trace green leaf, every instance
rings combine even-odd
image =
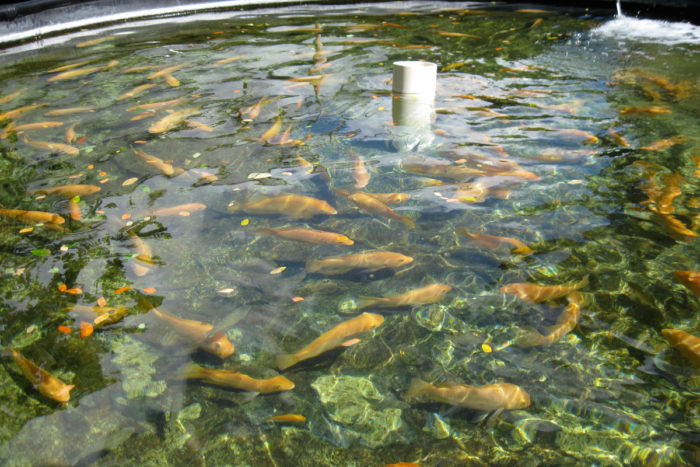
[[[35,249],[30,252],[35,256],[40,257],[44,257],[50,255],[51,253],[51,251],[47,249]]]

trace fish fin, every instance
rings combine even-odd
[[[469,232],[466,227],[460,226],[459,225],[456,229],[457,233],[467,236],[471,238],[474,238],[475,235]]]
[[[297,363],[292,354],[280,354],[276,356],[276,364],[279,370],[283,370],[288,368]]]
[[[412,229],[416,228],[415,227],[415,222],[409,216],[403,215],[400,218],[401,222],[403,223]]]
[[[414,378],[411,382],[408,389],[402,398],[405,400],[419,396],[425,394],[429,389],[431,385],[428,383],[418,378]]]
[[[251,391],[249,392],[243,392],[241,395],[240,403],[246,403],[251,401],[260,394],[259,392]]]
[[[345,347],[349,347],[357,344],[361,342],[362,341],[358,338],[352,338],[342,343],[341,346]]]
[[[527,246],[522,246],[511,250],[511,253],[518,254],[530,254],[534,253],[534,250],[533,250]]]
[[[473,423],[480,423],[488,419],[491,414],[491,413],[487,411],[485,412],[481,412],[468,420]]]
[[[519,347],[525,348],[540,345],[544,337],[541,333],[534,328],[529,326],[519,329],[518,335],[515,340],[515,344]]]
[[[320,270],[321,266],[320,267],[320,262],[316,260],[310,260],[306,262],[306,270],[310,273],[318,272]]]
[[[495,424],[496,420],[500,414],[504,411],[504,408],[499,408],[493,412],[486,418],[486,422],[487,426],[492,426]]]

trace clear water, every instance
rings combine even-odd
[[[22,92],[0,104],[0,113],[34,104],[43,105],[11,119],[14,125],[59,120],[63,125],[12,133],[0,141],[0,208],[54,212],[67,218],[64,232],[0,217],[0,340],[75,388],[67,405],[58,404],[35,390],[8,356],[0,367],[0,457],[5,465],[83,464],[262,465],[380,465],[402,461],[423,465],[486,464],[676,465],[698,463],[698,371],[661,336],[661,329],[674,327],[699,335],[698,298],[674,278],[673,271],[698,269],[698,237],[674,232],[653,213],[662,203],[648,193],[662,192],[673,174],[680,174],[679,193],[664,209],[692,233],[698,230],[698,31],[690,25],[670,25],[644,33],[646,21],[597,16],[584,11],[517,12],[487,4],[439,6],[386,4],[354,9],[226,12],[213,16],[122,24],[9,49],[0,56],[0,98]],[[437,304],[366,310],[386,317],[376,332],[359,334],[360,342],[278,372],[274,355],[297,350],[352,315],[361,296],[393,296],[437,281],[453,287]],[[404,396],[413,378],[477,385],[513,383],[528,391],[530,407],[492,414]],[[579,321],[573,330],[553,345],[521,348],[515,342],[527,325],[542,331],[555,322],[568,301],[531,304],[498,289],[516,281],[558,286],[589,275]],[[438,85],[433,112],[405,125],[391,92],[392,62],[423,59],[438,64]],[[190,362],[264,378],[282,374],[294,382],[294,390],[252,397],[244,392],[181,379],[180,367]],[[395,220],[367,214],[334,190],[354,190],[353,165],[348,148],[361,157],[371,176],[364,191],[410,193],[410,201],[391,207],[416,222],[415,230]],[[408,267],[328,276],[306,272],[306,260],[379,250],[398,251],[415,259]],[[235,354],[223,359],[194,348],[147,311],[153,305],[182,318],[211,323],[235,345]],[[411,173],[407,163],[482,168],[506,158],[537,177],[476,178],[493,189],[483,197],[459,179]],[[339,213],[303,219],[238,211],[243,203],[281,194],[302,194],[329,202]],[[348,235],[355,245],[314,245],[260,233],[262,227],[308,227]],[[73,305],[128,306],[128,315],[81,338],[79,317]],[[163,133],[149,133],[149,126],[169,115],[167,107],[145,115],[146,104],[181,98],[170,110],[197,109],[189,118],[210,128],[183,123]],[[101,191],[79,197],[82,220],[69,219],[67,198],[30,191],[70,183],[94,184]],[[508,246],[488,249],[460,232],[464,230],[520,239],[534,252],[511,255]],[[75,122],[77,156],[32,146],[31,141],[66,142],[65,130]],[[52,80],[55,67],[83,62],[102,68],[76,78]],[[135,156],[133,147],[183,170],[172,178]],[[128,229],[152,249],[151,264],[140,264]],[[171,217],[146,212],[186,203],[204,203],[206,210],[177,209]],[[267,417],[291,413],[305,415],[304,424],[274,424]],[[148,75],[175,64],[176,87]],[[56,117],[44,113],[81,106],[95,109]],[[155,84],[134,97],[117,98],[142,84]],[[260,141],[280,117],[281,133]],[[651,114],[629,109],[655,106],[670,112]],[[108,40],[80,47],[76,45],[102,36]],[[286,128],[293,143],[278,144]],[[691,31],[665,36],[658,30]],[[249,113],[265,97],[257,115]]]

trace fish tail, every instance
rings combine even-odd
[[[293,354],[280,354],[276,356],[276,364],[279,370],[283,370],[292,366],[297,363]]]
[[[321,264],[319,261],[315,260],[310,260],[306,262],[306,270],[310,273],[318,272],[321,268]]]
[[[533,328],[528,326],[520,330],[518,335],[515,340],[515,345],[524,348],[536,346],[541,345],[545,337],[539,332]]]
[[[416,228],[415,227],[415,223],[409,216],[403,215],[399,217],[402,223],[403,223],[412,229]]]
[[[255,230],[257,233],[268,234],[275,234],[274,229],[270,228],[258,228]]]
[[[185,365],[179,370],[180,376],[184,379],[200,379],[204,377],[203,368],[195,364],[190,363]]]
[[[359,310],[373,306],[383,301],[385,299],[378,297],[361,297],[356,301],[357,306],[356,310]]]
[[[414,378],[411,382],[407,391],[403,396],[404,400],[416,397],[425,394],[430,389],[431,385],[428,383],[418,378]]]

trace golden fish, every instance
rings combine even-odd
[[[582,288],[588,285],[589,280],[589,276],[587,275],[578,282],[563,285],[549,286],[544,286],[528,283],[515,283],[504,286],[500,289],[501,292],[516,295],[523,300],[532,303],[540,303],[545,301],[562,297],[574,291]]]
[[[74,220],[80,220],[82,219],[82,215],[80,205],[72,199],[68,201],[68,207],[70,218]]]
[[[643,108],[637,107],[626,107],[620,110],[619,113],[621,115],[626,115],[636,113],[643,113],[655,115],[656,114],[662,114],[671,113],[672,111],[668,109],[662,107],[656,106],[652,106]]]
[[[404,399],[409,399],[423,395],[427,395],[430,400],[467,408],[486,411],[524,409],[530,405],[530,398],[527,392],[519,386],[508,383],[503,383],[480,386],[474,386],[447,382],[433,385],[417,378],[412,380]]]
[[[23,139],[24,143],[35,148],[68,155],[74,156],[79,154],[80,150],[76,147],[61,143],[50,142],[31,140],[25,136]]]
[[[649,150],[662,150],[682,143],[688,140],[688,138],[681,135],[659,140],[654,142],[649,145],[643,147],[640,149]]]
[[[467,229],[462,227],[463,228],[459,228],[459,232],[475,240],[477,244],[483,247],[493,249],[499,248],[501,245],[508,244],[516,248],[511,250],[511,253],[522,254],[529,254],[533,253],[533,250],[519,240],[513,238],[480,234],[470,233]]]
[[[251,121],[258,117],[262,108],[262,106],[274,101],[276,99],[268,99],[267,96],[263,96],[257,103],[253,105],[240,110],[241,117],[242,116],[247,114],[248,116],[247,120]]]
[[[19,90],[15,92],[2,97],[0,97],[0,104],[3,104],[17,97],[27,90],[26,89],[26,88]]]
[[[689,289],[696,295],[700,297],[700,272],[693,270],[688,270],[684,271],[678,270],[673,273],[676,279]]]
[[[219,369],[206,368],[195,364],[189,364],[186,368],[186,378],[191,379],[199,379],[206,383],[219,386],[237,389],[250,392],[265,394],[290,390],[295,387],[294,383],[285,377],[280,375],[267,379],[255,379],[245,374]]]
[[[306,173],[312,173],[314,169],[314,165],[309,162],[299,155],[295,155],[295,159],[299,164],[302,168],[303,167]]]
[[[380,251],[376,252],[363,253],[341,256],[335,256],[329,257],[319,260],[309,260],[306,264],[306,268],[309,273],[318,273],[326,275],[332,275],[343,274],[352,270],[358,269],[367,272],[371,272],[386,268],[391,268],[395,269],[407,265],[413,261],[412,257],[397,253],[386,251]]]
[[[139,213],[139,217],[151,216],[160,217],[164,217],[178,215],[183,212],[187,212],[189,213],[198,211],[206,209],[206,205],[202,203],[186,203],[184,204],[146,211],[140,214]]]
[[[465,203],[479,203],[484,201],[488,196],[492,195],[500,199],[506,199],[511,191],[504,188],[500,188],[494,185],[499,182],[495,177],[491,181],[485,180],[481,180],[464,184],[461,184],[455,193],[456,200]]]
[[[383,217],[399,221],[411,228],[415,228],[415,223],[410,217],[403,215],[397,213],[377,199],[362,192],[347,192],[336,188],[337,193],[344,196],[355,204],[361,209],[368,213],[376,216]]]
[[[48,79],[49,82],[70,79],[89,74],[102,70],[106,67],[103,66],[95,66],[83,68],[73,69],[59,73],[60,74],[55,75]]]
[[[559,130],[555,130],[556,136],[566,140],[580,140],[585,143],[596,143],[600,140],[596,136],[586,131],[575,129],[563,129]]]
[[[388,308],[419,305],[423,305],[435,303],[441,300],[445,294],[453,288],[449,285],[443,284],[432,284],[427,286],[409,291],[400,295],[389,297],[360,297],[357,308],[358,310],[370,307],[383,308]]]
[[[145,162],[159,171],[164,175],[168,177],[178,176],[185,172],[182,168],[176,167],[166,162],[155,156],[149,155],[142,151],[137,149],[132,146],[131,151]]]
[[[311,229],[295,228],[284,229],[264,228],[259,228],[256,232],[268,234],[273,234],[289,240],[302,241],[315,244],[353,245],[354,241],[344,235],[336,233]]]
[[[164,133],[176,127],[185,121],[190,116],[199,112],[199,107],[190,107],[174,112],[151,125],[148,130],[151,133]]]
[[[608,135],[612,138],[615,143],[619,145],[624,147],[628,147],[630,146],[628,142],[624,137],[619,134],[614,130],[611,128],[609,129],[608,130]]]
[[[547,336],[543,335],[533,328],[527,328],[523,330],[516,340],[516,345],[523,348],[542,345],[550,345],[556,343],[563,337],[574,329],[578,322],[581,311],[582,296],[580,292],[573,292],[567,296],[569,303],[562,312],[553,326],[547,327],[548,332]]]
[[[400,204],[409,200],[412,195],[405,193],[373,193],[365,192],[366,195],[371,197],[385,204]]]
[[[84,106],[82,107],[78,107],[59,109],[52,110],[44,113],[45,116],[61,116],[85,112],[95,112],[96,107],[92,106]]]
[[[160,66],[156,65],[144,65],[142,66],[132,67],[127,69],[122,72],[125,73],[132,73],[136,72],[152,70],[157,68]]]
[[[281,414],[283,415],[272,416],[265,419],[266,421],[270,421],[282,423],[302,423],[306,422],[306,418],[302,415],[298,414]]]
[[[451,37],[465,37],[469,38],[480,39],[480,36],[473,35],[464,33],[454,32],[436,30],[437,33],[442,36]]]
[[[432,161],[428,160],[422,161],[414,159],[410,159],[402,163],[402,168],[407,172],[434,177],[451,179],[457,181],[462,181],[479,176],[486,175],[485,171],[464,166],[458,165],[446,164],[441,161]]]
[[[282,126],[280,115],[276,115],[274,124],[260,136],[259,141],[266,144],[270,140],[275,137],[280,133]]]
[[[149,75],[147,79],[152,79],[163,76],[167,75],[186,66],[187,62],[182,64],[176,65],[165,68],[153,73]]]
[[[137,110],[144,111],[152,111],[173,106],[181,103],[185,101],[184,97],[174,99],[145,104],[140,104],[127,108],[129,112]]]
[[[55,73],[72,69],[89,63],[93,61],[93,59],[89,59],[91,60],[87,60],[70,64],[61,66],[47,71],[47,73]]]
[[[117,37],[118,36],[114,35],[112,36],[108,36],[86,41],[76,44],[76,47],[80,48],[99,44],[113,39]]]
[[[122,319],[129,313],[129,309],[124,306],[111,307],[103,306],[96,306],[74,305],[74,306],[66,309],[66,311],[74,312],[86,321],[91,321],[96,329],[97,328],[110,324],[114,324]]]
[[[65,140],[66,138],[67,143],[73,143],[77,138],[77,136],[75,132],[75,128],[79,122],[75,122],[68,128],[67,128],[64,134]]]
[[[234,349],[233,345],[222,331],[218,331],[211,335],[208,334],[215,328],[211,324],[199,321],[185,319],[176,317],[168,313],[151,308],[152,312],[176,332],[200,348],[208,352],[223,358],[233,355]]]
[[[662,333],[672,346],[681,352],[684,356],[690,360],[696,365],[700,366],[700,338],[678,329],[663,329]]]
[[[449,71],[472,63],[471,61],[459,61],[445,66],[439,71],[444,72]],[[465,95],[459,95],[461,96],[455,96],[457,97],[461,97]]]
[[[168,74],[164,76],[164,78],[166,82],[169,86],[174,87],[180,86],[180,84],[181,84],[179,80],[173,76],[169,74]]]
[[[213,132],[214,130],[212,127],[206,124],[199,122],[191,120],[185,120],[184,123],[190,128],[196,129],[209,132]]]
[[[384,322],[384,317],[380,315],[367,313],[363,313],[355,317],[346,321],[342,322],[320,336],[297,352],[290,354],[281,354],[276,357],[276,361],[277,367],[281,370],[288,368],[302,361],[319,356],[323,353],[341,346],[348,338],[357,334],[374,330]]]
[[[41,394],[58,402],[68,402],[70,399],[70,392],[75,386],[71,384],[67,385],[60,380],[36,365],[32,362],[24,357],[19,351],[12,348],[8,348],[14,360],[20,368],[24,375]]]
[[[347,152],[350,158],[353,162],[352,176],[355,181],[354,187],[360,189],[366,187],[369,182],[370,178],[370,174],[367,170],[364,163],[363,159],[348,147]]]
[[[293,194],[285,194],[272,197],[255,202],[247,203],[241,203],[238,209],[247,213],[260,214],[282,214],[297,219],[307,219],[319,214],[333,215],[337,214],[337,210],[327,203],[326,201],[306,196]]]
[[[675,239],[681,241],[691,241],[691,239],[696,237],[699,235],[686,227],[683,222],[670,214],[665,214],[654,212],[652,216],[652,220],[666,228],[671,236]]]
[[[0,121],[8,119],[12,119],[37,108],[45,106],[45,104],[35,104],[21,107],[5,112],[0,112]]]
[[[19,133],[23,131],[51,128],[63,125],[63,122],[55,121],[46,121],[42,122],[37,122],[25,124],[17,125],[12,124],[12,128],[9,124],[5,129],[5,131],[13,131]]]
[[[0,209],[0,217],[13,218],[27,224],[36,224],[41,223],[59,225],[64,223],[65,219],[59,215],[51,213],[38,211],[33,211],[10,209]]]
[[[68,198],[72,198],[76,196],[84,196],[98,192],[101,188],[95,185],[79,184],[72,185],[63,185],[40,189],[30,190],[29,193],[34,193],[50,195],[56,195]]]
[[[217,61],[213,63],[213,66],[218,66],[222,65],[227,64],[240,59],[244,57],[242,55],[240,56],[236,56],[223,59]]]
[[[137,276],[141,277],[148,273],[151,269],[144,264],[153,264],[152,257],[152,253],[149,245],[136,234],[129,230],[127,232],[132,241],[132,248],[136,250],[137,256],[133,257],[130,263],[133,271]]]
[[[662,214],[669,214],[673,212],[674,208],[671,203],[676,197],[683,194],[679,186],[683,179],[679,173],[665,176],[662,180],[663,188],[661,188],[652,183],[645,184],[643,191],[649,196],[649,200],[644,203],[652,203],[651,210]]]
[[[144,84],[136,87],[130,91],[127,92],[119,96],[116,100],[121,100],[136,96],[142,93],[146,90],[154,86],[155,86],[155,84],[149,83],[148,84]]]

